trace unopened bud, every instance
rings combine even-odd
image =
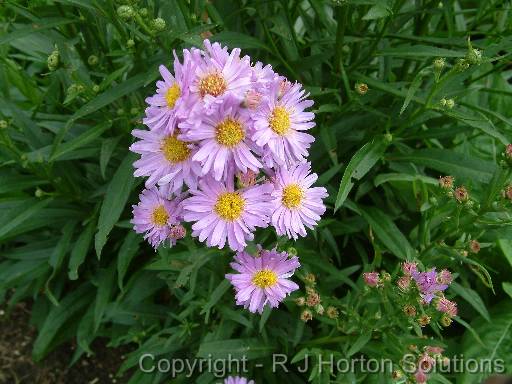
[[[286,253],[287,251],[288,255],[294,257],[292,256],[297,256],[298,254],[298,252],[296,248],[292,247],[288,247]]]
[[[48,56],[47,61],[47,65],[49,70],[52,71],[56,70],[59,64],[59,59],[60,55],[58,50],[55,50]]]
[[[455,66],[455,69],[460,72],[462,72],[469,68],[470,65],[469,62],[465,59],[462,58],[458,60]]]
[[[307,283],[311,284],[315,284],[316,280],[316,276],[312,273],[307,273],[304,278]]]
[[[300,297],[296,299],[295,302],[298,306],[304,306],[306,302],[306,299],[304,297]]]
[[[116,112],[118,116],[121,116],[125,114],[125,110],[122,108],[118,108]]]
[[[504,197],[511,201],[512,201],[512,185],[508,185],[504,191]]]
[[[130,114],[135,116],[136,115],[140,114],[139,113],[139,109],[135,107],[132,107],[130,110]]]
[[[324,307],[320,304],[318,304],[315,308],[315,310],[318,314],[322,316],[324,313]]]
[[[512,144],[508,144],[505,149],[504,155],[506,159],[511,160],[512,160]]]
[[[439,186],[443,189],[449,190],[450,189],[453,187],[454,180],[453,176],[445,176],[439,178]]]
[[[455,105],[455,101],[452,99],[447,99],[446,102],[446,106],[448,109],[452,109]]]
[[[441,326],[447,327],[451,325],[452,321],[452,320],[449,316],[445,315],[440,319]]]
[[[467,201],[469,197],[469,195],[465,187],[463,186],[459,186],[461,187],[456,188],[454,192],[454,196],[458,203],[463,203]]]
[[[422,327],[424,327],[429,324],[431,320],[430,316],[426,315],[423,315],[418,318],[418,324]]]
[[[88,63],[90,66],[94,66],[98,64],[99,60],[97,56],[95,55],[90,55],[88,58]]]
[[[98,93],[100,90],[100,86],[96,84],[92,87],[92,90],[94,93]]]
[[[441,107],[446,107],[447,101],[445,98],[442,98],[439,103]]]
[[[482,54],[480,50],[470,47],[466,55],[466,59],[469,64],[473,65],[477,65],[481,64],[482,60]]]
[[[410,305],[405,305],[403,308],[403,312],[409,317],[414,317],[416,314],[416,310],[414,306]]]
[[[37,188],[35,192],[35,197],[39,198],[43,196],[44,196],[44,191],[43,191],[39,188]]]
[[[0,120],[0,129],[6,129],[8,126],[8,122],[5,120]]]
[[[444,58],[438,58],[434,60],[433,65],[435,70],[440,71],[443,69],[446,63]]]
[[[320,295],[317,293],[312,293],[308,295],[306,299],[306,305],[309,307],[314,307],[320,304],[321,300]]]
[[[469,244],[469,248],[471,252],[475,254],[479,252],[481,248],[481,246],[479,242],[475,240],[471,240]]]
[[[148,9],[146,8],[140,8],[138,12],[140,16],[145,17],[147,17],[148,13]]]
[[[403,376],[403,374],[401,370],[396,370],[392,372],[392,377],[394,380],[398,380],[402,378]]]
[[[360,95],[365,95],[368,91],[369,89],[367,84],[363,83],[356,83],[355,88],[356,92]]]
[[[304,310],[301,314],[301,316],[300,317],[303,322],[305,322],[309,321],[313,319],[313,315],[311,311],[309,310]]]
[[[180,224],[175,225],[171,226],[170,230],[169,237],[174,240],[178,240],[184,238],[186,235],[186,229]]]
[[[120,18],[126,21],[134,17],[135,13],[132,7],[128,5],[122,5],[117,8],[117,13]]]
[[[128,39],[130,40],[127,40],[126,44],[127,48],[131,48],[135,46],[135,43],[133,39]]]
[[[159,32],[163,31],[166,27],[166,23],[164,19],[160,18],[156,18],[151,21],[151,27],[154,31]]]
[[[326,311],[326,314],[329,318],[334,319],[338,318],[339,314],[338,310],[334,307],[333,306],[329,306]]]

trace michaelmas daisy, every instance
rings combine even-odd
[[[260,250],[258,256],[254,257],[245,252],[238,252],[230,266],[239,273],[227,274],[226,277],[234,287],[236,292],[236,303],[243,306],[251,312],[257,312],[261,314],[265,306],[268,305],[272,308],[276,308],[282,300],[292,292],[300,288],[297,284],[288,279],[293,275],[296,269],[301,266],[296,256],[289,258],[287,252],[279,252],[275,250]]]
[[[198,237],[201,242],[206,241],[207,247],[214,247],[223,248],[227,242],[232,250],[242,250],[246,245],[246,240],[253,240],[256,227],[266,227],[268,224],[272,206],[270,201],[271,197],[272,185],[268,183],[234,191],[233,182],[225,184],[210,178],[199,181],[199,190],[190,190],[192,196],[184,200],[183,205],[185,211],[184,220],[190,222],[195,222],[192,226],[192,236]]]
[[[306,99],[307,95],[300,84],[295,84],[283,87],[283,79],[277,79],[268,93],[261,103],[259,108],[253,116],[255,131],[253,138],[257,145],[264,147],[268,152],[265,160],[269,166],[288,164],[293,164],[297,162],[303,162],[308,154],[308,149],[315,140],[313,136],[303,132],[315,126],[313,113],[304,110],[313,105],[313,101]]]
[[[191,144],[183,141],[178,138],[178,132],[172,134],[161,131],[136,130],[132,130],[132,135],[142,140],[133,143],[130,147],[130,150],[141,155],[140,159],[134,162],[135,171],[133,176],[149,176],[145,183],[146,188],[150,188],[157,184],[162,185],[169,184],[171,192],[179,191],[185,183],[190,188],[195,188],[197,184],[197,179],[201,172],[201,167],[199,163],[192,160],[194,150]]]
[[[199,148],[192,159],[202,163],[202,173],[205,175],[211,172],[216,180],[221,180],[233,175],[235,171],[239,170],[245,173],[248,169],[258,172],[262,165],[252,152],[253,143],[250,137],[252,133],[252,122],[247,115],[243,113],[239,107],[239,101],[232,100],[223,104],[212,114],[203,118],[201,122],[192,124],[188,123],[181,124],[184,133],[180,137],[187,141],[198,142]]]
[[[134,226],[134,230],[138,233],[144,233],[144,238],[156,249],[159,245],[167,240],[174,246],[176,239],[170,236],[173,227],[179,225],[182,215],[182,211],[180,203],[181,197],[177,197],[172,200],[168,200],[166,194],[156,186],[154,188],[143,190],[139,197],[140,201],[137,205],[133,205],[133,218],[131,222]]]
[[[237,376],[234,377],[230,376],[224,380],[224,384],[254,384],[254,380],[249,380],[245,378]]]
[[[278,235],[286,235],[290,238],[296,239],[300,236],[306,236],[306,227],[311,229],[315,226],[326,209],[322,199],[328,196],[326,189],[322,187],[311,187],[318,177],[315,173],[310,173],[310,163],[301,163],[287,169],[286,167],[280,167],[276,172],[274,179],[275,188],[272,194],[274,206],[274,212],[272,216],[272,224],[275,228]]]

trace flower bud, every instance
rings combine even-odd
[[[287,252],[289,256],[297,256],[298,254],[298,252],[296,248],[292,247],[288,247],[286,251]]]
[[[135,46],[135,43],[133,39],[128,39],[130,40],[127,40],[126,44],[127,48],[131,48]]]
[[[156,18],[151,21],[151,27],[154,31],[159,32],[163,31],[166,27],[166,23],[164,19],[160,18]]]
[[[134,17],[135,13],[133,8],[131,6],[127,5],[122,5],[117,8],[117,13],[118,15],[121,19],[126,21]]]
[[[480,251],[481,247],[479,242],[475,240],[471,240],[469,244],[469,249],[472,253],[476,254]]]
[[[0,120],[0,129],[6,129],[8,126],[8,122],[5,120]]]
[[[436,71],[440,71],[444,68],[445,64],[445,59],[443,58],[438,58],[434,60],[433,65],[433,66]]]
[[[443,189],[451,189],[453,186],[454,180],[453,176],[445,176],[439,178],[439,186]]]
[[[449,316],[445,315],[440,319],[441,326],[447,327],[451,325],[452,321],[452,320]]]
[[[368,273],[363,273],[363,278],[366,284],[367,285],[371,287],[376,287],[379,283],[379,274],[376,272],[366,272]]]
[[[361,95],[365,95],[368,91],[369,89],[367,84],[363,83],[356,83],[355,85],[355,89],[358,94]]]
[[[511,201],[512,201],[512,185],[508,185],[504,191],[504,197]]]
[[[457,202],[462,203],[467,201],[469,197],[469,195],[465,187],[463,186],[459,186],[461,187],[456,188],[454,192],[454,196],[457,201]]]
[[[90,55],[88,58],[88,63],[90,66],[94,66],[98,64],[99,60],[97,56],[95,55]]]
[[[316,282],[316,276],[312,273],[307,273],[304,279],[305,279],[306,282],[310,284],[315,284]]]
[[[441,107],[446,107],[447,101],[445,98],[442,98],[439,103]]]
[[[118,108],[116,112],[118,116],[121,116],[125,114],[125,110],[122,108]]]
[[[321,300],[320,295],[317,293],[312,293],[308,295],[306,299],[306,305],[309,307],[314,307],[320,304]]]
[[[138,12],[140,16],[145,17],[149,16],[148,15],[148,9],[146,8],[140,8]]]
[[[403,262],[401,266],[402,270],[405,275],[411,275],[412,273],[417,271],[417,263],[415,262]]]
[[[295,302],[298,306],[304,306],[306,302],[306,299],[304,297],[300,297],[296,299]]]
[[[43,196],[44,196],[44,191],[43,191],[39,188],[37,188],[35,192],[35,197],[39,198]]]
[[[409,289],[411,281],[411,279],[409,275],[407,275],[400,277],[397,281],[397,285],[400,289],[401,290],[405,292]]]
[[[303,322],[305,322],[309,321],[313,319],[313,316],[311,311],[306,309],[302,312],[300,317]]]
[[[462,72],[469,68],[470,65],[469,62],[465,59],[462,58],[458,60],[455,66],[455,70],[459,72]]]
[[[139,113],[139,109],[136,107],[132,107],[130,110],[130,114],[134,116],[138,115]]]
[[[508,144],[505,149],[504,155],[508,160],[512,160],[512,144]]]
[[[431,320],[430,316],[426,315],[423,315],[419,317],[417,321],[420,326],[423,327],[424,327],[429,324]]]
[[[452,109],[455,105],[455,101],[452,99],[447,99],[446,102],[446,106],[448,109]]]
[[[470,47],[465,57],[468,63],[472,65],[477,65],[481,64],[482,60],[482,54],[480,50]]]
[[[59,64],[59,59],[60,55],[58,50],[55,50],[48,56],[47,61],[47,65],[49,70],[52,71],[56,70]]]
[[[183,225],[179,224],[175,224],[177,225],[172,225],[170,228],[169,237],[174,240],[178,240],[184,238],[186,235],[186,230]]]
[[[92,90],[94,93],[98,93],[100,90],[100,86],[96,84],[92,87]]]
[[[338,310],[334,307],[333,306],[329,306],[326,311],[326,315],[331,319],[335,319],[338,318],[339,314]]]
[[[403,374],[401,370],[396,370],[392,372],[392,377],[394,380],[398,380],[402,378],[403,376]]]
[[[315,307],[315,311],[320,315],[323,315],[324,313],[324,307],[320,304],[319,304]]]
[[[405,305],[403,308],[403,312],[409,317],[414,317],[416,314],[416,310],[414,306],[410,305]]]

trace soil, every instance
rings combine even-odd
[[[125,354],[128,350],[108,348],[105,344],[106,340],[97,340],[90,346],[96,355],[89,357],[83,357],[74,365],[69,368],[69,363],[74,351],[73,344],[64,344],[49,354],[44,361],[36,363],[32,361],[31,354],[33,344],[37,335],[35,328],[29,325],[30,315],[29,306],[25,303],[20,303],[7,315],[4,308],[0,308],[0,384],[23,384],[27,383],[50,384],[120,384],[128,382],[129,374],[122,377],[115,376],[122,362]]]

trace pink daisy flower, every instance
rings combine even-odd
[[[254,384],[254,380],[249,380],[248,382],[248,379],[242,377],[236,376],[234,377],[230,376],[224,380],[224,384]]]
[[[300,265],[297,256],[289,258],[287,252],[278,252],[275,250],[261,250],[258,256],[254,257],[245,252],[238,252],[230,266],[239,273],[227,274],[226,277],[234,287],[236,292],[236,301],[237,305],[242,305],[252,313],[262,313],[264,308],[267,304],[272,308],[276,308],[283,299],[292,292],[298,289],[298,285],[289,279]]]
[[[267,227],[272,208],[271,197],[272,185],[268,183],[234,191],[232,179],[227,185],[212,178],[203,178],[199,183],[199,190],[191,190],[192,196],[184,200],[183,204],[185,212],[184,219],[189,222],[195,222],[192,226],[192,236],[198,237],[201,242],[206,241],[207,247],[214,247],[223,248],[226,242],[232,250],[242,250],[246,245],[246,240],[253,240],[256,227]]]
[[[194,79],[191,84],[190,90],[195,97],[196,102],[202,103],[204,110],[207,114],[213,112],[215,106],[222,103],[224,98],[227,96],[233,97],[239,101],[242,101],[247,90],[249,90],[251,83],[251,70],[249,58],[247,57],[240,58],[241,49],[237,48],[233,49],[230,53],[218,43],[210,44],[209,40],[205,40],[204,44],[206,51],[202,58],[198,55],[194,55],[194,61],[196,65]]]
[[[160,65],[159,70],[163,80],[158,80],[156,84],[157,88],[156,94],[145,99],[149,106],[146,110],[146,116],[142,122],[153,130],[164,129],[166,133],[173,134],[177,118],[188,118],[190,110],[189,88],[194,70],[194,63],[191,59],[189,50],[184,50],[184,61],[182,65],[174,51],[174,77],[171,73],[164,65]]]
[[[170,134],[163,131],[149,131],[136,129],[132,131],[132,135],[142,140],[133,143],[130,147],[130,150],[141,155],[140,159],[134,162],[135,171],[133,176],[149,176],[145,183],[146,188],[150,188],[157,184],[161,185],[170,184],[170,192],[179,191],[184,183],[190,188],[195,188],[197,184],[197,179],[201,172],[201,165],[191,159],[195,151],[192,145],[179,139],[177,135],[179,133]]]
[[[134,226],[135,233],[145,233],[144,237],[155,249],[164,241],[169,240],[171,245],[176,244],[176,239],[171,237],[171,226],[179,225],[182,214],[181,201],[180,195],[173,200],[168,200],[166,195],[160,188],[154,187],[152,188],[143,190],[139,197],[140,201],[137,205],[133,205],[133,218],[131,222]]]
[[[322,187],[311,187],[318,177],[315,173],[310,173],[310,163],[302,163],[291,167],[289,170],[284,167],[280,167],[276,172],[274,179],[275,188],[271,195],[274,199],[274,212],[272,216],[272,224],[275,228],[278,235],[286,235],[290,238],[297,239],[299,234],[301,236],[306,236],[306,227],[311,229],[315,226],[326,209],[322,199],[328,196],[326,189]]]
[[[279,98],[279,91],[282,86],[282,79],[277,79],[271,89],[265,97],[258,111],[254,114],[255,128],[253,139],[258,145],[264,147],[268,152],[264,159],[270,167],[275,163],[280,165],[285,164],[292,164],[305,161],[311,143],[315,141],[314,137],[303,132],[315,126],[313,113],[303,111],[313,105],[313,101],[306,99],[307,95],[301,85],[297,83],[285,88],[283,95]]]
[[[257,172],[262,165],[257,159],[252,152],[254,145],[250,137],[252,130],[252,122],[246,114],[241,112],[238,101],[231,100],[223,103],[215,112],[208,116],[204,116],[201,122],[190,123],[186,122],[179,125],[183,130],[183,134],[179,137],[186,141],[191,141],[199,143],[199,150],[193,155],[192,160],[201,162],[203,175],[212,172],[215,179],[220,180],[232,176],[234,171],[239,170],[245,173],[249,169]],[[232,175],[227,175],[230,170]]]

